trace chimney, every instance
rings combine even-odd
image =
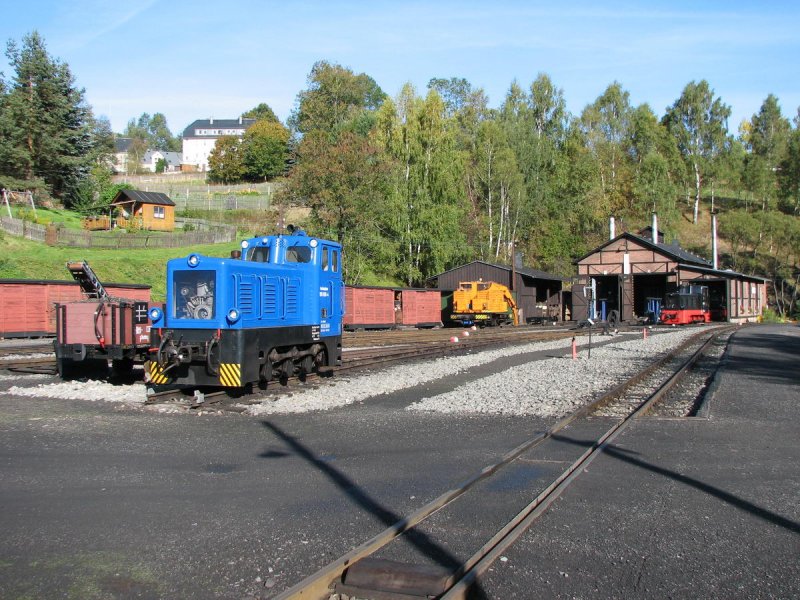
[[[209,124],[212,125],[213,125],[213,118],[212,116],[209,120]]]
[[[239,118],[239,125],[242,125],[243,119],[241,115]]]
[[[711,215],[712,233],[711,231],[712,241],[712,265],[714,270],[718,270],[718,257],[717,234],[717,229],[716,212],[712,212]]]
[[[658,242],[658,225],[657,214],[654,212],[652,215],[652,242],[657,245]]]
[[[612,215],[609,219],[609,240],[613,240],[616,237],[615,232],[615,219]]]

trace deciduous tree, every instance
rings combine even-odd
[[[264,119],[257,122],[247,129],[242,140],[241,157],[244,169],[244,174],[248,179],[256,181],[267,181],[275,178],[285,173],[288,154],[289,131],[280,122]]]
[[[724,152],[725,147],[729,144],[727,122],[731,112],[730,106],[724,104],[719,97],[715,98],[714,93],[706,80],[689,82],[676,102],[668,108],[663,121],[676,140],[679,148],[694,177],[695,196],[693,222],[697,224],[699,207],[704,175],[712,170],[716,159]]]
[[[241,144],[241,140],[235,136],[223,136],[218,138],[208,160],[209,167],[208,176],[209,181],[219,183],[234,183],[239,181],[243,178],[245,171],[242,159]]]

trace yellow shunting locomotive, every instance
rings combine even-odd
[[[470,325],[487,326],[518,325],[517,305],[511,292],[506,286],[494,282],[474,281],[460,282],[458,288],[453,295],[453,311],[451,315],[451,321],[466,326]]]

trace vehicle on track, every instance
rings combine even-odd
[[[272,235],[243,240],[240,251],[231,252],[231,258],[216,258],[193,254],[167,263],[167,291],[164,309],[152,308],[149,313],[152,323],[150,356],[145,366],[145,379],[150,383],[183,386],[209,386],[235,388],[281,380],[341,364],[341,342],[344,302],[341,266],[341,244],[308,236],[304,231],[291,229],[288,235]]]
[[[706,323],[711,321],[711,313],[709,301],[709,290],[707,286],[691,285],[682,285],[676,292],[667,293],[660,314],[661,324],[680,325],[700,323]]]
[[[458,289],[453,292],[453,308],[450,321],[464,326],[475,325],[482,326],[499,326],[511,324],[518,325],[517,305],[512,293],[507,286],[493,282],[475,281],[459,282]]]

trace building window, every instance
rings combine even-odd
[[[165,219],[165,207],[161,206],[154,206],[154,218],[161,219]]]

